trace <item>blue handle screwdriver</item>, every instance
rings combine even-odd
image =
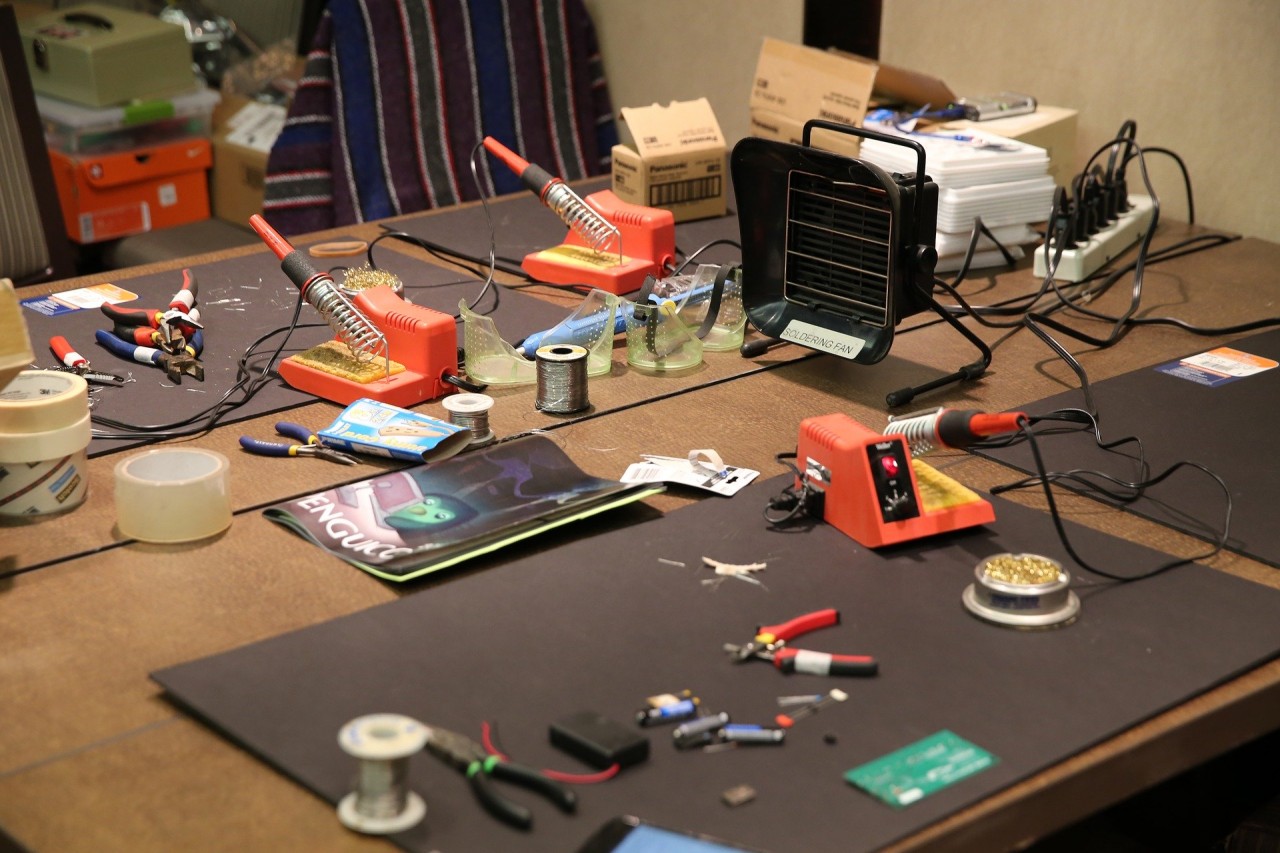
[[[552,343],[564,344],[589,345],[595,338],[596,323],[589,319],[569,320],[555,327],[531,334],[517,344],[516,350],[519,354],[528,357],[546,342],[547,335],[558,331]],[[615,316],[614,327],[614,335],[626,333],[626,323],[632,312],[632,303],[623,299]],[[693,289],[685,301],[696,301],[708,297],[713,289],[714,284],[706,284]],[[654,304],[661,304],[667,297],[651,293],[647,299]]]

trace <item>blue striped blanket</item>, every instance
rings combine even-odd
[[[263,214],[280,233],[289,235],[448,205],[480,196],[470,166],[473,149],[486,134],[566,180],[607,173],[617,135],[593,26],[581,0],[332,0],[322,18],[283,131],[269,155]],[[521,187],[516,177],[497,164],[479,173],[485,195],[515,192]]]

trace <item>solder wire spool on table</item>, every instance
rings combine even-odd
[[[587,384],[587,350],[579,345],[552,344],[538,348],[535,353],[537,372],[537,396],[535,404],[538,410],[554,414],[570,414],[582,411],[589,407]]]

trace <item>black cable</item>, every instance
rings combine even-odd
[[[1189,224],[1195,224],[1195,208],[1191,182],[1187,167],[1180,155],[1169,149],[1161,147],[1147,147],[1143,149],[1147,153],[1163,154],[1173,159],[1180,170],[1183,178],[1188,210],[1188,220]]]
[[[673,274],[680,275],[684,268],[704,252],[716,246],[723,245],[727,245],[736,248],[741,252],[741,246],[738,242],[728,238],[718,238],[707,243],[697,249],[685,257],[681,264],[674,270]]]
[[[1067,241],[1068,232],[1075,230],[1073,226],[1061,226],[1064,201],[1060,193],[1056,194],[1046,230],[1045,244],[1047,273],[1037,292],[990,306],[972,306],[959,297],[953,313],[968,315],[981,324],[993,328],[1006,328],[1039,323],[1098,347],[1113,346],[1134,327],[1141,325],[1172,325],[1194,334],[1213,335],[1236,333],[1280,324],[1280,318],[1257,320],[1248,323],[1210,329],[1196,326],[1175,318],[1138,318],[1133,316],[1140,305],[1145,265],[1161,260],[1167,260],[1240,238],[1229,235],[1199,235],[1152,253],[1149,247],[1159,219],[1159,201],[1150,182],[1143,149],[1133,142],[1134,124],[1127,121],[1116,138],[1100,147],[1091,158],[1076,182],[1078,189],[1075,216],[1081,215],[1085,184],[1089,175],[1100,170],[1092,165],[1104,152],[1110,152],[1107,173],[1122,183],[1124,168],[1131,159],[1138,159],[1144,184],[1152,200],[1154,217],[1138,245],[1138,257],[1132,263],[1108,272],[1102,271],[1079,282],[1060,286],[1053,278]],[[1105,293],[1131,271],[1134,276],[1129,306],[1119,317],[1086,308],[1086,303]],[[1091,336],[1048,317],[1065,309],[1086,317],[1112,323],[1112,331],[1105,337]],[[1037,310],[1033,307],[1047,294],[1047,289],[1052,289],[1057,302]],[[1190,182],[1180,157],[1163,149],[1156,149],[1174,157],[1184,171],[1189,203],[1191,198]],[[1015,324],[987,320],[985,316],[1020,316]],[[1106,273],[1102,284],[1095,287],[1080,287]],[[1117,153],[1122,146],[1128,154],[1116,166]],[[1049,250],[1054,244],[1054,232],[1060,233],[1051,261]],[[1064,293],[1066,287],[1076,288],[1079,292]],[[1210,244],[1189,249],[1200,241]]]
[[[460,266],[479,276],[484,274],[486,260],[408,233],[384,226],[384,233],[379,235],[369,245],[370,265],[374,266],[371,259],[371,250],[376,243],[385,238],[398,239],[415,245],[442,260]],[[495,270],[532,282],[532,277],[519,266],[517,260],[495,256]],[[470,264],[471,268],[464,265]]]
[[[957,288],[967,275],[975,255],[980,237],[985,235],[1002,254],[1008,266],[1012,267],[1016,265],[1016,260],[1007,248],[1000,242],[983,222],[980,216],[975,216],[969,240],[960,266],[950,284],[952,288]]]
[[[382,239],[394,239],[410,243],[444,261],[461,267],[484,279],[480,291],[466,306],[466,310],[474,311],[489,291],[494,292],[494,305],[482,315],[497,309],[502,288],[516,289],[537,284],[529,275],[517,266],[507,266],[516,262],[504,258],[500,259],[496,252],[496,233],[488,200],[479,175],[478,159],[484,148],[481,142],[473,148],[470,161],[470,168],[477,187],[489,234],[489,247],[487,259],[477,258],[403,231],[388,229],[370,241],[366,251],[367,261],[370,267],[378,269],[373,257],[373,249]],[[530,283],[525,285],[500,285],[495,280],[495,273],[499,271],[517,276]],[[459,282],[416,285],[423,289],[458,284]],[[450,315],[457,321],[461,321],[461,311]],[[500,265],[499,260],[506,262]]]
[[[296,328],[322,327],[328,324],[298,324],[303,300],[299,291],[290,323],[267,332],[251,343],[237,361],[236,381],[215,403],[185,418],[165,424],[137,425],[98,415],[92,417],[92,421],[123,432],[110,433],[95,429],[93,437],[105,439],[144,439],[159,440],[200,435],[213,429],[226,416],[243,406],[258,393],[271,377],[271,372]],[[258,346],[283,331],[284,337],[256,378],[250,375],[248,361]],[[231,398],[238,391],[244,391],[242,398],[232,402]]]
[[[789,461],[798,455],[794,452],[776,454],[775,459],[790,470],[795,475],[795,480],[778,494],[769,500],[763,512],[764,518],[770,525],[777,526],[784,525],[809,512],[814,494],[798,467]],[[782,516],[771,515],[771,511],[786,510]]]
[[[1190,467],[1201,471],[1213,479],[1223,493],[1225,502],[1224,518],[1220,533],[1207,552],[1184,558],[1178,558],[1136,575],[1119,575],[1093,565],[1082,558],[1069,539],[1053,494],[1051,483],[1058,479],[1079,479],[1080,472],[1047,472],[1035,435],[1025,418],[1022,423],[1022,433],[1028,443],[1034,460],[1037,476],[991,489],[993,494],[1012,489],[1038,485],[1042,486],[1051,518],[1063,547],[1076,563],[1090,572],[1113,581],[1128,583],[1153,577],[1176,567],[1196,561],[1211,558],[1224,548],[1229,538],[1232,503],[1230,491],[1222,479],[1201,464],[1186,461],[1174,463],[1156,476],[1137,482],[1122,482],[1100,472],[1087,472],[1092,475],[1111,480],[1125,488],[1141,492],[1161,482],[1183,467]]]

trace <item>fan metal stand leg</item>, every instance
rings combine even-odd
[[[905,388],[889,393],[886,397],[887,407],[894,408],[909,404],[918,394],[934,390],[955,382],[975,379],[982,376],[992,361],[992,353],[990,347],[972,331],[951,314],[933,298],[929,297],[930,306],[938,315],[974,345],[980,351],[980,358],[976,361],[963,366],[951,373],[922,384]]]

